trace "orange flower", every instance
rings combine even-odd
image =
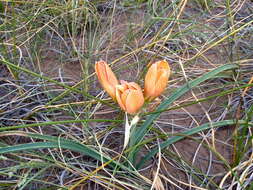
[[[121,85],[117,85],[116,90],[116,98],[118,103],[123,110],[130,114],[136,114],[142,106],[144,103],[144,99],[142,91],[139,85],[133,82],[127,82],[122,80],[121,83]]]
[[[114,101],[116,100],[116,85],[120,84],[119,83],[115,75],[112,71],[111,69],[105,61],[97,61],[95,65],[95,70],[99,81],[102,86],[107,93],[111,96]]]
[[[161,60],[163,61],[158,61],[152,64],[148,70],[148,71],[145,77],[144,92],[144,96],[146,100],[150,101],[152,100],[161,94],[165,89],[167,85],[169,76],[170,74],[170,68],[168,62],[165,60]]]

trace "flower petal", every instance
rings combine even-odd
[[[107,77],[105,75],[106,71],[105,66],[106,63],[103,61],[98,61],[100,62],[96,62],[95,65],[95,71],[100,82],[102,83],[102,81],[106,80]]]
[[[107,93],[115,100],[116,96],[116,85],[118,85],[119,84],[117,79],[115,75],[114,74],[111,69],[105,61],[97,61],[95,65],[95,71],[97,75],[99,81],[102,86]]]
[[[158,61],[154,63],[151,66],[148,71],[146,75],[145,80],[144,95],[145,99],[150,101],[158,96],[163,92],[166,87],[170,73],[170,68],[168,62],[165,60],[161,60],[163,61]]]
[[[157,76],[157,66],[156,64],[152,64],[148,70],[148,71],[145,77],[144,92],[145,99],[146,98],[148,98],[154,94],[155,88],[154,89],[155,85]]]
[[[123,85],[116,85],[116,99],[120,107],[124,110],[126,110],[126,108],[121,98],[123,91],[122,93],[122,88],[125,89],[121,86]]]
[[[141,92],[141,88],[137,83],[133,82],[129,82],[128,84],[128,88],[131,89],[136,90],[140,90]]]
[[[128,89],[124,91],[121,95],[121,100],[123,103],[126,108],[126,104],[125,106],[127,98],[130,92],[130,90]]]
[[[115,75],[109,66],[106,64],[105,68],[106,70],[107,81],[109,82],[111,86],[115,86],[119,84],[119,83]]]
[[[168,75],[166,71],[164,72],[160,75],[159,79],[156,84],[155,87],[155,93],[153,94],[153,98],[154,98],[160,95],[165,89],[167,85],[168,81]]]
[[[168,62],[165,60],[161,60],[163,61],[159,61],[155,63],[158,65],[158,69],[163,69],[170,70],[170,68]]]
[[[128,95],[127,97],[125,107],[126,105],[126,111],[131,114],[133,114],[137,113],[142,106],[143,106],[144,102],[144,98],[141,90],[131,90]]]

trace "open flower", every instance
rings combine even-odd
[[[170,74],[170,68],[168,62],[165,60],[161,60],[163,61],[158,61],[152,64],[148,70],[148,71],[145,77],[144,92],[145,101],[146,100],[150,101],[152,100],[159,96],[165,89],[167,85],[169,76]]]
[[[144,99],[142,91],[139,85],[133,82],[127,82],[122,80],[121,83],[121,85],[117,85],[116,88],[116,99],[121,108],[125,111],[130,114],[136,114],[140,109],[144,103]]]
[[[101,60],[101,61],[96,62],[95,66],[95,70],[99,81],[102,86],[107,93],[111,96],[114,101],[116,100],[116,85],[120,84],[119,83],[115,75],[112,71],[111,69],[106,62]]]

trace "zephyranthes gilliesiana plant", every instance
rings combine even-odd
[[[154,63],[150,64],[149,68],[145,77],[144,86],[144,93],[139,85],[134,82],[129,82],[122,80],[119,82],[117,78],[109,66],[105,61],[100,61],[96,62],[95,66],[95,70],[99,81],[102,86],[106,92],[110,95],[113,100],[118,103],[120,107],[125,113],[126,117],[125,127],[125,131],[124,150],[128,144],[130,137],[130,131],[132,126],[136,125],[139,120],[138,114],[143,106],[145,101],[150,102],[163,93],[167,85],[170,74],[170,66],[166,60],[162,60]],[[129,125],[127,113],[135,116],[134,117]]]

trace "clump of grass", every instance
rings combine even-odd
[[[0,189],[155,189],[252,189],[252,182],[252,91],[253,61],[252,46],[252,1],[217,2],[211,1],[172,1],[168,2],[158,1],[78,1],[51,0],[33,1],[0,2],[1,25],[0,68]],[[159,101],[154,101],[148,108],[146,112],[141,114],[141,119],[131,137],[131,146],[122,153],[124,133],[124,115],[101,89],[94,74],[94,62],[102,58],[109,62],[121,79],[134,80],[143,85],[143,80],[148,63],[160,59],[165,59],[170,63],[173,73],[166,91]]]

